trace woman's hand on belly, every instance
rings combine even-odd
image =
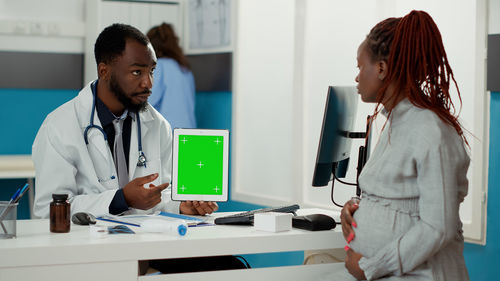
[[[348,248],[346,253],[345,266],[349,273],[353,276],[358,280],[366,280],[366,277],[363,270],[359,267],[359,261],[363,256],[349,248]]]
[[[346,241],[349,243],[351,242],[355,235],[352,227],[356,228],[357,226],[356,222],[353,217],[354,212],[355,213],[359,206],[359,200],[355,199],[352,199],[345,203],[345,204],[341,211],[341,215],[340,215],[343,234]]]

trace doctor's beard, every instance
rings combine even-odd
[[[147,101],[137,104],[133,103],[132,99],[129,97],[118,83],[114,76],[112,74],[110,81],[110,89],[118,99],[124,106],[124,107],[130,111],[135,112],[145,111],[147,105]],[[145,90],[145,91],[139,93],[135,93],[131,94],[132,97],[143,94],[147,94],[151,92],[149,90]]]

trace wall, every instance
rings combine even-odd
[[[0,116],[0,120],[4,120],[0,123],[0,130],[2,133],[2,138],[0,138],[0,154],[31,154],[31,147],[37,132],[46,115],[58,106],[75,96],[79,92],[75,90],[47,89],[5,89],[0,89]],[[7,200],[17,189],[27,181],[22,179],[4,179],[0,181],[0,200]],[[30,219],[28,196],[24,196],[19,203],[18,210],[18,219]]]
[[[490,100],[490,141],[488,177],[488,197],[487,218],[487,233],[486,237],[487,241],[485,246],[466,243],[464,253],[467,267],[469,271],[470,279],[476,281],[496,280],[498,275],[498,254],[500,250],[500,208],[495,204],[496,200],[500,198],[500,175],[498,172],[500,169],[500,163],[499,159],[500,155],[500,92],[492,92]]]
[[[280,205],[286,202],[300,202],[297,197],[296,186],[300,184],[296,177],[301,172],[293,170],[300,161],[296,157],[300,155],[294,148],[294,142],[299,139],[294,134],[297,127],[294,118],[297,113],[294,109],[294,84],[296,80],[294,61],[296,52],[294,27],[301,24],[295,21],[295,1],[283,0],[268,1],[264,0],[240,1],[238,7],[234,56],[233,97],[233,136],[231,145],[233,152],[233,170],[232,187],[233,197],[239,200],[257,204]]]
[[[82,86],[83,56],[79,54],[47,52],[32,52],[0,51],[0,60],[6,66],[0,72],[0,113],[0,130],[3,136],[0,140],[0,155],[7,154],[31,154],[31,147],[37,132],[46,115],[60,105],[78,94],[78,89]],[[26,180],[20,179],[16,180],[0,180],[0,200],[6,200],[13,194],[18,187],[23,185]],[[30,219],[28,196],[24,196],[20,202],[18,209],[18,219]]]
[[[488,182],[487,230],[486,239],[486,245],[483,246],[466,243],[464,253],[471,280],[478,281],[494,280],[498,279],[498,254],[500,251],[500,208],[498,208],[496,202],[500,197],[500,174],[498,173],[500,166],[500,83],[495,83],[500,75],[500,32],[500,0],[489,0],[488,57],[488,65],[487,69],[488,75],[488,90],[490,90],[490,100],[489,153]],[[493,41],[497,42],[496,48],[491,45]]]

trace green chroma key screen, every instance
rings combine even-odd
[[[191,194],[214,195],[221,195],[223,184],[223,137],[219,136],[185,135],[179,135],[178,152],[178,165],[177,178],[178,194]]]

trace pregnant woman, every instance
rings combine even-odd
[[[450,83],[456,88],[461,103],[460,93],[447,59],[439,30],[431,17],[424,11],[413,11],[402,18],[389,18],[376,25],[359,47],[357,57],[359,72],[356,78],[359,93],[363,101],[376,104],[374,117],[381,112],[387,119],[378,142],[359,178],[359,185],[362,191],[362,198],[359,202],[349,201],[341,211],[342,228],[347,242],[346,270],[328,277],[332,280],[469,280],[463,256],[464,241],[459,213],[459,206],[467,194],[468,182],[466,176],[469,165],[468,145],[450,96]]]

